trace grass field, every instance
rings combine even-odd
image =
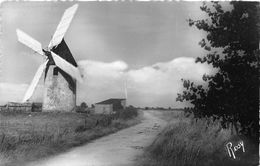
[[[12,166],[16,165],[22,166],[27,162],[46,157],[65,151],[73,147],[81,145],[99,137],[112,133],[124,128],[134,125],[140,122],[140,116],[136,117],[132,116],[137,115],[135,110],[133,115],[124,115],[124,111],[121,115],[112,116],[104,115],[91,115],[83,113],[20,113],[0,112],[0,166]]]
[[[222,129],[220,123],[211,119],[201,119],[196,121],[193,117],[185,117],[184,113],[174,112],[166,112],[160,116],[169,122],[169,123],[165,129],[163,130],[149,147],[145,149],[145,154],[141,156],[139,162],[141,166],[243,166],[258,165],[258,145],[254,144],[246,138],[242,136],[232,136],[230,130]],[[225,146],[227,142],[234,142],[242,140],[245,143],[245,154],[241,150],[237,152],[237,158],[233,159],[229,157]]]

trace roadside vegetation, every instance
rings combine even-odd
[[[234,1],[226,3],[222,8],[222,3],[216,1],[212,2],[203,2],[200,8],[202,12],[208,18],[199,20],[188,19],[189,25],[205,32],[206,36],[198,44],[207,51],[207,55],[202,55],[196,58],[196,63],[206,63],[211,65],[217,72],[209,74],[204,74],[202,78],[203,83],[198,83],[191,80],[183,79],[183,92],[178,94],[177,101],[190,103],[193,105],[190,110],[198,119],[202,118],[211,117],[221,120],[222,128],[226,128],[232,124],[232,131],[239,135],[243,135],[258,142],[259,140],[259,68],[259,60],[260,54],[259,50],[260,26],[259,22],[260,16],[260,7],[258,2],[250,2]]]
[[[0,166],[21,166],[28,162],[43,158],[63,152],[73,147],[81,145],[99,137],[113,133],[119,130],[136,124],[141,121],[141,116],[138,116],[138,110],[132,107],[115,114],[113,115],[99,115],[83,113],[63,113],[33,112],[29,113],[13,112],[0,112]]]
[[[204,82],[201,84],[183,78],[183,92],[178,94],[177,101],[190,103],[192,107],[188,109],[189,117],[170,120],[171,122],[156,139],[150,147],[146,149],[145,156],[142,163],[143,166],[230,166],[255,166],[259,164],[259,77],[259,27],[260,11],[258,2],[237,2],[233,1],[226,5],[227,9],[223,8],[220,2],[203,2],[200,8],[207,18],[199,20],[188,19],[189,25],[205,32],[206,36],[198,44],[207,51],[207,55],[202,55],[196,59],[196,63],[206,63],[211,65],[217,71],[209,75],[205,74],[202,78]],[[235,159],[229,157],[226,144],[230,142],[237,145],[238,141],[243,141],[245,146],[245,153],[240,149],[234,149],[237,156]]]
[[[172,111],[174,112],[167,112],[162,115],[162,119],[164,117],[170,122],[164,130],[163,130],[149,147],[145,149],[144,155],[140,157],[139,162],[140,166],[245,166],[245,165],[249,166],[258,165],[258,145],[245,137],[232,135],[230,129],[223,129],[219,120],[213,120],[213,118],[206,118],[198,119],[194,118],[193,114],[188,115],[183,113]],[[242,140],[245,145],[245,154],[240,150],[236,152],[236,159],[230,158],[225,145],[229,142],[233,142],[234,143]]]

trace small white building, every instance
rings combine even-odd
[[[107,100],[106,100],[95,104],[95,113],[98,114],[110,114],[114,113],[119,110],[121,109],[125,109],[126,105],[126,99],[122,99],[112,98]]]

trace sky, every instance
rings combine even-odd
[[[195,57],[203,56],[207,53],[197,44],[205,35],[204,31],[200,31],[193,27],[189,27],[187,20],[188,18],[199,19],[206,17],[199,8],[202,2],[77,2],[79,7],[70,26],[65,36],[65,40],[78,64],[81,72],[84,76],[84,82],[77,85],[77,105],[84,101],[89,105],[110,98],[125,98],[125,87],[127,87],[127,103],[135,106],[172,107],[179,108],[187,105],[184,103],[176,102],[177,93],[181,93],[183,90],[181,78],[189,79],[198,83],[202,83],[202,77],[205,73],[210,74],[214,71],[211,67],[205,64],[195,63]],[[15,30],[19,28],[41,43],[45,49],[48,45],[50,40],[61,18],[63,13],[68,7],[72,6],[76,2],[4,2],[2,5],[2,42],[3,44],[0,71],[0,105],[10,101],[21,101],[38,67],[43,62],[43,58],[39,55],[35,53],[29,48],[18,42]],[[31,100],[34,101],[42,101],[43,78],[42,77]]]

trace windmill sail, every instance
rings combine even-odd
[[[18,40],[19,41],[23,44],[29,47],[41,55],[44,55],[44,52],[43,54],[41,43],[29,36],[29,35],[18,29],[15,31],[17,32]]]
[[[61,20],[52,38],[49,44],[48,48],[51,48],[58,45],[62,40],[72,20],[78,7],[78,4],[76,4],[66,10],[63,15]]]
[[[32,95],[40,79],[43,72],[46,67],[46,65],[48,62],[48,60],[46,61],[42,64],[41,64],[37,70],[37,71],[28,89],[27,90],[22,102],[26,102]]]
[[[51,52],[53,59],[56,65],[57,66],[65,72],[69,74],[72,77],[82,83],[83,81],[80,73],[77,67],[74,66],[59,56],[53,52]]]

